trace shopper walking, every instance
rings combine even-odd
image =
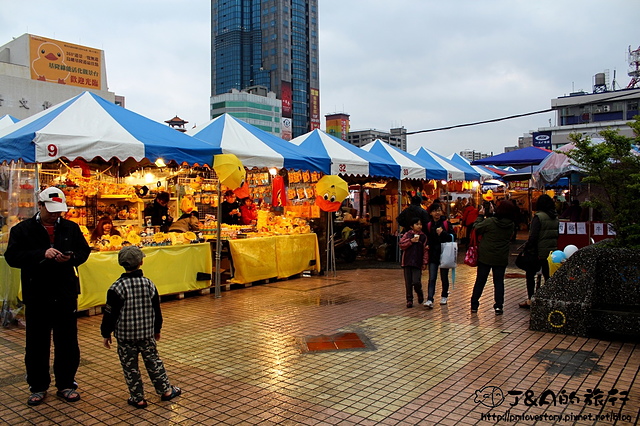
[[[479,214],[474,226],[477,237],[480,241],[478,247],[478,261],[476,278],[471,298],[471,313],[477,313],[480,304],[480,300],[490,272],[493,272],[494,296],[494,303],[493,307],[496,315],[502,315],[504,302],[504,279],[506,268],[509,262],[510,242],[514,229],[514,220],[516,213],[516,208],[513,203],[507,200],[503,200],[497,206],[495,212],[490,212],[493,217],[485,217],[484,206],[480,207]]]
[[[448,302],[449,282],[449,268],[440,268],[441,243],[455,241],[455,234],[453,233],[451,224],[443,214],[441,204],[434,202],[428,207],[428,212],[431,217],[430,221],[426,224],[426,231],[428,242],[429,270],[428,293],[424,306],[429,309],[433,308],[437,277],[439,270],[442,284],[440,304],[445,306]]]
[[[400,248],[403,252],[401,262],[403,269],[405,283],[406,303],[407,308],[413,307],[413,292],[415,291],[419,304],[424,303],[424,297],[421,280],[422,276],[422,271],[427,269],[428,261],[428,254],[427,237],[422,231],[423,226],[421,219],[417,217],[413,217],[410,222],[410,230],[403,235],[399,243]]]
[[[531,222],[529,237],[525,244],[524,250],[537,256],[538,260],[536,267],[526,271],[527,300],[519,304],[519,308],[530,309],[531,300],[535,291],[535,277],[540,268],[546,282],[549,277],[550,273],[547,259],[550,252],[557,250],[557,243],[559,235],[559,222],[554,201],[548,194],[543,194],[537,199],[535,208],[536,212]]]

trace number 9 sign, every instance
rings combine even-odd
[[[53,144],[48,144],[47,147],[48,156],[51,157],[56,157],[58,153],[58,149],[57,145]]]

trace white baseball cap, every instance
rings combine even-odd
[[[43,202],[48,212],[52,213],[59,212],[67,212],[68,210],[66,202],[66,198],[63,192],[59,188],[53,187],[49,187],[39,193],[38,200],[41,202]]]

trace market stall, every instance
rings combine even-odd
[[[209,287],[211,280],[212,261],[209,243],[175,246],[149,247],[142,248],[145,255],[143,267],[146,276],[152,280],[156,286],[160,295],[167,295],[202,289]],[[78,268],[81,292],[78,298],[78,310],[82,311],[105,304],[107,289],[118,279],[123,271],[118,265],[118,251],[104,251],[92,253],[87,261]],[[20,283],[20,270],[9,267],[3,257],[0,257],[0,276],[10,278],[3,280],[0,284],[0,292],[3,296],[3,300],[14,300],[21,298]],[[179,264],[180,268],[166,266]]]
[[[94,305],[98,297],[103,304],[104,295],[102,287],[93,292],[95,283],[107,283],[96,278],[113,277],[105,272],[109,267],[117,277],[121,271],[115,257],[116,251],[124,244],[135,244],[155,249],[153,257],[161,258],[170,252],[181,253],[193,257],[197,264],[191,268],[185,266],[184,272],[189,278],[179,279],[161,291],[179,292],[210,286],[211,258],[209,243],[197,250],[189,247],[197,238],[179,240],[161,235],[143,227],[142,209],[147,195],[149,201],[158,190],[172,191],[167,186],[169,172],[164,168],[165,179],[148,173],[150,169],[163,170],[154,164],[195,165],[210,164],[213,156],[221,150],[109,102],[89,92],[85,92],[73,98],[0,130],[0,212],[1,218],[0,247],[4,253],[11,226],[23,219],[32,216],[36,210],[36,196],[41,186],[59,186],[65,193],[70,207],[66,217],[78,223],[86,237],[99,216],[109,215],[120,228],[119,239],[112,235],[94,243],[95,252],[81,268],[79,274],[87,300],[82,295],[80,302],[84,307]],[[12,284],[1,294],[6,304],[15,304],[15,272],[2,261],[0,282]],[[164,260],[155,263],[155,274],[176,277],[173,265],[186,263]],[[144,191],[138,192],[142,187],[125,181],[124,174],[131,174],[132,169],[141,176],[146,173],[150,178]],[[195,269],[206,274],[196,278]],[[101,271],[97,276],[92,275],[94,267]],[[185,247],[167,247],[181,242]]]

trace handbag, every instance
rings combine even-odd
[[[457,256],[458,246],[454,238],[451,234],[452,242],[441,243],[441,252],[440,263],[439,268],[445,268],[449,269],[452,268],[456,268],[457,264]]]
[[[466,252],[464,260],[465,264],[472,267],[476,267],[478,262],[478,244],[475,229],[471,230],[469,246]]]
[[[521,250],[516,258],[515,263],[517,267],[525,271],[538,270],[539,268],[539,263],[537,255],[533,254],[524,248],[523,250]]]

